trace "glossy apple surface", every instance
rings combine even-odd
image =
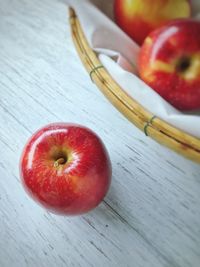
[[[191,12],[191,8],[190,1],[186,0],[125,0],[115,0],[114,5],[114,10],[115,20],[119,27],[125,32],[136,42],[141,45],[148,34],[153,30],[159,27],[163,24],[173,19],[180,18],[186,18],[190,16]]]
[[[106,148],[98,136],[94,132],[87,128],[75,124],[61,123],[54,123],[42,128],[32,136],[25,147],[21,157],[20,168],[21,177],[24,187],[31,197],[43,206],[54,213],[69,215],[78,215],[89,211],[94,208],[102,201],[108,190],[111,180],[111,163]]]
[[[200,22],[189,19],[182,19],[170,23],[163,27],[152,32],[146,39],[140,51],[139,62],[139,69],[140,77],[151,87],[156,91],[165,99],[175,107],[180,110],[192,110],[200,108]]]

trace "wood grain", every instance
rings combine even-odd
[[[105,99],[88,77],[74,49],[67,20],[67,8],[63,3],[56,1],[1,0],[0,9],[0,182],[0,267],[7,267],[44,267],[81,266],[157,267],[200,267],[200,166],[186,160],[151,140],[132,125]],[[70,121],[83,124],[96,131],[103,140],[109,151],[113,166],[113,178],[111,188],[104,202],[95,210],[81,217],[61,217],[48,213],[27,197],[20,183],[18,167],[21,152],[25,143],[32,133],[44,125],[56,121]]]

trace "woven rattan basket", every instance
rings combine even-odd
[[[84,34],[77,16],[74,10],[70,7],[69,12],[70,16],[69,17],[72,36],[75,46],[80,57],[92,80],[102,92],[119,111],[131,122],[144,132],[148,136],[152,138],[161,144],[194,161],[200,163],[200,139],[194,137],[174,127],[155,116],[150,112],[148,111],[125,92],[113,79],[102,65],[95,53],[89,45]]]

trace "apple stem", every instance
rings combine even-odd
[[[67,161],[63,158],[61,158],[57,159],[54,163],[54,167],[56,167],[56,168],[60,166],[58,165],[62,165]]]

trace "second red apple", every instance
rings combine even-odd
[[[150,33],[150,34],[145,40],[141,48],[139,58],[139,69],[140,77],[153,89],[176,108],[182,110],[189,110],[200,109],[200,21],[189,19],[184,19],[171,22],[164,26]]]

